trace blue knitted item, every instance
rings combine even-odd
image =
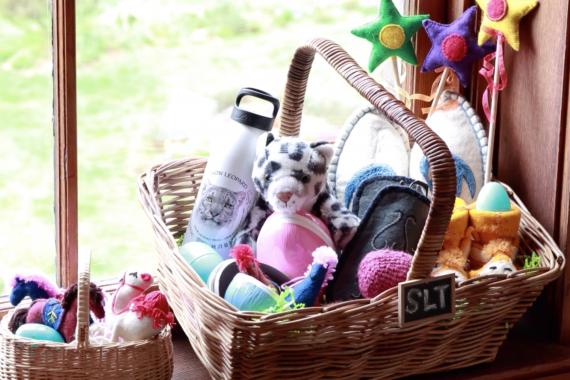
[[[452,154],[452,157],[454,161],[456,173],[456,196],[460,198],[462,191],[462,184],[464,179],[467,184],[472,199],[475,195],[476,189],[476,184],[475,177],[471,169],[467,163],[463,160],[457,156]],[[429,175],[429,164],[426,158],[424,156],[420,163],[420,170],[423,176],[426,180],[430,189],[432,189],[432,183],[431,179]]]
[[[356,173],[347,184],[345,189],[344,200],[345,206],[348,207],[356,190],[362,182],[369,178],[380,176],[394,176],[396,175],[393,169],[386,165],[381,165],[371,164],[364,167],[357,172]]]

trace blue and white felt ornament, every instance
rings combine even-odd
[[[487,154],[487,136],[478,115],[468,102],[461,96],[454,92],[446,91],[442,96],[439,106],[428,118],[426,122],[444,141],[450,149],[455,163],[457,182],[456,196],[461,198],[468,203],[474,202],[484,182],[484,172]],[[427,160],[419,147],[415,145],[412,149],[410,155],[410,168],[409,173],[412,178],[426,182],[431,190],[431,174]]]

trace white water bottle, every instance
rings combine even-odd
[[[252,168],[256,153],[256,146],[258,138],[261,134],[271,129],[279,108],[279,100],[266,92],[251,88],[242,88],[238,93],[231,116],[231,120],[225,129],[220,141],[216,143],[216,149],[209,157],[202,182],[184,238],[184,243],[191,241],[200,241],[209,245],[225,258],[229,256],[232,239],[251,208],[256,198],[256,192],[252,179]],[[272,117],[263,116],[240,108],[240,103],[244,96],[250,96],[269,102],[273,105]]]

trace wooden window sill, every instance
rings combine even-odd
[[[524,380],[528,379],[561,380],[570,378],[570,348],[555,343],[543,342],[528,336],[516,336],[508,339],[499,352],[495,362],[450,372],[410,377],[408,380],[501,380]],[[186,337],[180,328],[175,328],[173,337],[174,353],[174,380],[185,380],[190,378],[196,380],[205,380],[210,378],[206,370],[194,353]]]

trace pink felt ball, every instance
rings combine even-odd
[[[366,298],[371,298],[376,296],[386,290],[395,286],[400,282],[405,281],[407,273],[411,265],[412,256],[405,252],[387,249],[374,251],[367,254],[361,262],[358,271],[358,283],[361,294]]]

